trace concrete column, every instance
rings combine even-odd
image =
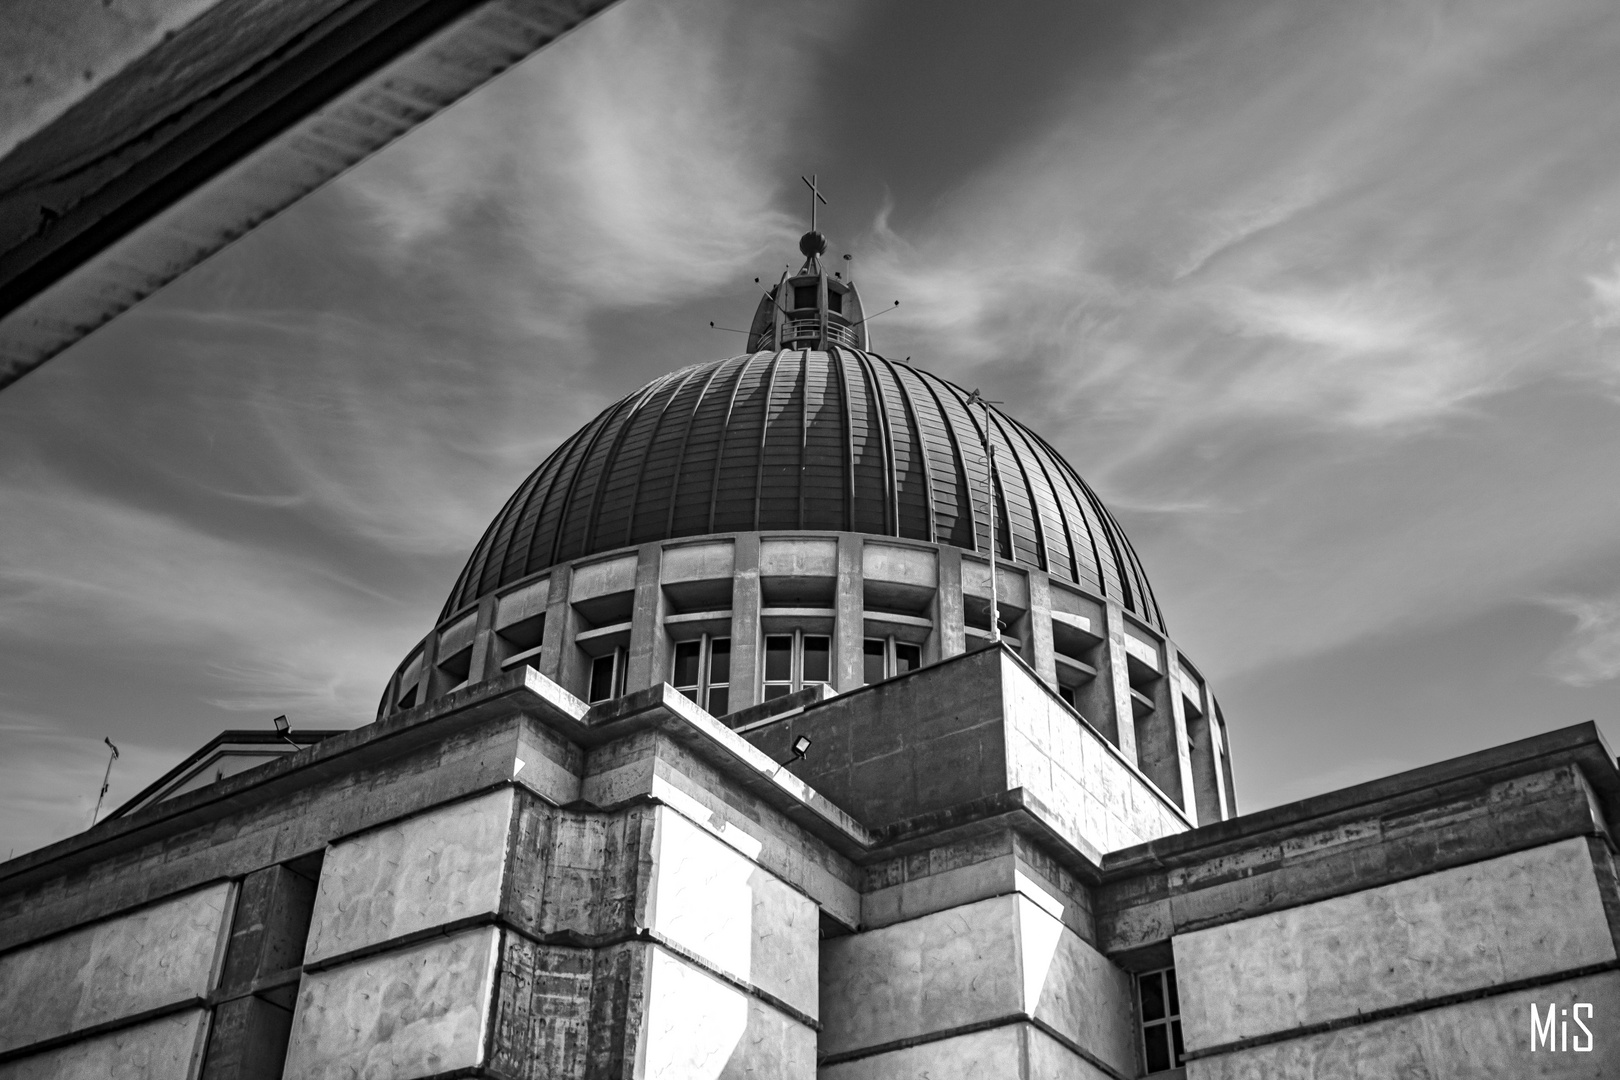
[[[419,705],[431,700],[443,689],[442,681],[439,677],[437,662],[440,628],[436,627],[423,641],[423,669],[417,703]]]
[[[1025,651],[1035,672],[1051,687],[1057,688],[1052,629],[1049,576],[1044,572],[1031,570],[1026,576],[1029,597],[1028,632],[1025,638]]]
[[[661,585],[662,543],[654,542],[641,545],[638,551],[634,602],[625,689],[629,693],[665,682],[668,648],[663,624],[664,597]]]
[[[1210,816],[1215,813],[1215,807],[1207,807],[1201,814],[1195,780],[1190,733],[1186,716],[1185,701],[1181,688],[1182,673],[1178,654],[1174,646],[1166,638],[1162,647],[1166,675],[1160,681],[1161,689],[1157,697],[1163,703],[1167,698],[1176,758],[1179,801],[1194,825],[1219,819]]]
[[[744,533],[737,536],[734,543],[734,570],[732,608],[732,637],[730,707],[732,711],[761,703],[762,698],[762,674],[759,654],[761,641],[760,625],[761,595],[759,575],[759,536],[754,533]]]
[[[1224,721],[1224,716],[1214,696],[1211,692],[1208,699],[1212,728],[1219,733],[1219,761],[1222,787],[1225,797],[1225,812],[1227,817],[1236,817],[1239,813],[1238,805],[1235,795],[1229,733]]]
[[[477,684],[500,673],[499,660],[497,655],[494,628],[494,621],[498,597],[492,594],[484,596],[479,602],[470,667],[469,684]]]
[[[938,653],[929,659],[942,659],[965,652],[965,616],[962,591],[960,549],[942,544],[938,549],[938,577],[936,594],[932,612],[934,623],[933,647]]]
[[[1153,683],[1150,695],[1154,709],[1136,722],[1137,758],[1140,768],[1159,789],[1186,812],[1191,813],[1191,800],[1187,796],[1190,786],[1182,782],[1187,766],[1184,723],[1179,697],[1169,673],[1169,665],[1173,652],[1163,643],[1156,645],[1161,676]]]
[[[571,566],[562,565],[552,571],[538,670],[574,694],[583,697],[586,690],[584,683],[584,667],[573,641],[583,622],[568,601],[571,585]]]
[[[1138,762],[1137,740],[1124,643],[1125,624],[1123,610],[1118,604],[1111,601],[1105,604],[1106,637],[1099,650],[1098,681],[1108,681],[1109,699],[1096,717],[1088,717],[1122,752],[1128,761]]]
[[[1224,794],[1221,789],[1218,736],[1209,720],[1207,697],[1204,687],[1188,677],[1178,663],[1174,667],[1176,682],[1175,697],[1185,721],[1187,747],[1190,760],[1190,770],[1184,780],[1192,794],[1191,803],[1196,812],[1196,824],[1205,824],[1225,819]],[[1190,716],[1187,709],[1188,689],[1202,711]]]
[[[837,550],[837,576],[835,596],[835,629],[833,645],[833,688],[841,693],[853,690],[864,684],[863,644],[864,634],[864,573],[862,557],[862,538],[854,534],[839,534]]]

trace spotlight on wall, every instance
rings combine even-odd
[[[272,722],[277,734],[296,750],[303,748],[289,737],[290,729],[290,723],[286,714],[274,718]]]
[[[811,745],[811,739],[806,736],[801,735],[794,740],[791,748],[792,756],[781,765],[786,766],[805,757]]]

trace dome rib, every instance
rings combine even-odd
[[[1033,567],[1119,603],[1147,625],[1163,631],[1163,616],[1133,546],[1093,491],[1042,436],[993,408],[986,423],[964,389],[938,376],[860,349],[836,346],[829,352],[795,349],[757,352],[675,371],[618,400],[556,448],[518,487],[483,534],[447,598],[445,617],[498,589],[559,563],[627,546],[706,533],[787,530],[850,531],[942,543],[979,553],[988,549],[989,520],[976,505],[981,496],[996,517],[997,557]],[[986,430],[997,450],[996,483],[987,491],[982,446]]]

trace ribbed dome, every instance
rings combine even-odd
[[[927,372],[859,350],[757,352],[682,369],[657,380],[613,405],[566,441],[523,483],[488,528],[447,600],[445,616],[497,589],[558,563],[630,545],[694,535],[765,530],[846,531],[918,539],[986,553],[989,543],[981,408],[968,409],[966,391]],[[998,556],[1041,569],[1112,600],[1162,632],[1162,617],[1137,559],[1119,526],[1073,469],[1040,436],[995,410],[992,424],[997,466]]]

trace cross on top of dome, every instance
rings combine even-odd
[[[828,274],[820,259],[828,249],[827,239],[818,227],[818,207],[829,204],[819,188],[817,176],[801,177],[811,195],[811,229],[800,238],[799,247],[806,260],[797,273],[783,273],[777,284],[762,297],[749,329],[748,350],[810,349],[823,352],[835,346],[865,350],[870,348],[860,297],[852,282],[844,279],[841,273]]]
[[[805,178],[801,174],[801,179],[811,191],[812,196],[810,206],[810,230],[801,238],[799,246],[801,252],[808,259],[813,260],[827,251],[826,237],[817,228],[817,215],[818,205],[828,205],[827,201],[818,189],[816,173],[809,178]]]

